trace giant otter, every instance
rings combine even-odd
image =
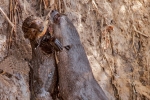
[[[31,100],[54,100],[51,98],[55,98],[54,93],[56,85],[57,77],[56,71],[55,68],[55,61],[53,52],[53,48],[51,44],[49,42],[51,38],[50,39],[50,35],[47,29],[48,29],[48,24],[44,22],[41,18],[34,16],[28,16],[24,21],[22,27],[22,29],[24,33],[24,37],[30,40],[30,42],[32,49],[32,56],[31,67],[30,80]]]
[[[58,52],[57,53],[58,61],[58,66],[59,86],[59,96],[64,100],[108,100],[108,99],[103,91],[96,81],[92,73],[92,71],[88,60],[84,49],[80,41],[80,38],[76,29],[72,23],[67,16],[58,12],[54,10],[51,13],[51,17],[53,21],[54,25],[54,36],[62,43],[63,47],[64,47],[62,51]]]

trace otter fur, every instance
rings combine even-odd
[[[89,62],[84,49],[81,43],[79,35],[74,25],[73,24],[66,15],[60,13],[54,10],[51,13],[51,17],[53,21],[54,25],[54,34],[55,38],[59,39],[59,40],[63,46],[63,47],[67,47],[69,49],[63,48],[63,50],[59,52],[57,52],[58,61],[58,66],[59,86],[59,96],[64,100],[108,100],[108,99],[102,89],[98,84],[93,75]]]
[[[31,96],[31,100],[53,100],[54,97],[55,99],[55,90],[57,78],[57,76],[55,68],[56,62],[55,64],[54,54],[52,51],[53,49],[49,42],[50,38],[50,35],[47,31],[46,33],[47,27],[44,27],[44,22],[41,18],[34,16],[28,16],[24,21],[22,27],[22,29],[24,33],[24,37],[30,40],[30,42],[32,50],[32,59],[30,65],[31,66],[30,71],[30,84]],[[43,38],[40,44],[38,44],[38,41],[42,38]],[[37,45],[39,45],[38,49],[37,46]]]

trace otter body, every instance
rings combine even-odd
[[[64,47],[69,47],[69,49],[63,48],[63,50],[62,51],[57,53],[58,59],[59,61],[58,66],[59,86],[60,97],[64,99],[62,100],[108,100],[105,94],[102,90],[101,88],[96,81],[92,73],[92,71],[88,60],[84,49],[80,41],[80,38],[76,29],[72,23],[68,18],[67,16],[59,14],[57,11],[52,11],[51,14],[51,16],[54,22],[54,36],[58,39],[59,39],[63,46]]]
[[[33,16],[28,16],[23,23],[22,28],[22,29],[24,33],[24,37],[30,40],[30,42],[32,50],[32,56],[31,67],[30,80],[31,100],[53,100],[55,94],[54,93],[56,85],[57,76],[55,68],[56,63],[55,62],[54,55],[52,52],[53,47],[51,46],[49,42],[50,40],[50,35],[49,33],[45,31],[47,27],[44,27],[44,23],[43,22],[39,17]],[[38,43],[39,40],[42,42],[39,45]],[[39,46],[37,49],[38,44]],[[41,39],[42,37],[42,40],[40,40]]]

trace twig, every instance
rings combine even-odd
[[[59,8],[59,12],[61,12],[61,1],[59,0],[58,3],[59,3],[59,7],[57,8]]]
[[[113,75],[114,77],[114,72],[107,58],[105,54],[103,56],[107,63],[110,69],[112,77]]]
[[[96,3],[95,4],[95,0],[92,0],[92,4],[94,5],[97,10],[98,10],[98,7]]]
[[[134,37],[135,33],[133,31],[132,38],[132,44],[131,49],[132,47],[135,53],[136,54],[137,54],[136,47],[135,49],[134,42]]]
[[[47,9],[46,1],[44,0],[43,1],[45,10],[46,9]]]
[[[23,5],[24,10],[25,14],[28,14],[26,4],[26,2],[28,1],[24,0]]]
[[[135,46],[134,45],[134,37],[135,33],[133,31],[132,38],[132,46],[131,47]]]
[[[5,80],[2,76],[1,74],[0,77],[0,81],[1,79],[3,83],[4,82],[7,86],[10,86],[9,82]]]
[[[40,0],[40,7],[39,5],[40,9],[40,16],[42,16],[42,1],[44,0]]]
[[[149,72],[150,74],[149,63],[149,54],[147,58],[146,57],[148,71],[148,85],[150,85],[150,80],[149,82],[150,77]]]
[[[101,14],[97,5],[95,1],[96,0],[92,0],[92,5],[93,3],[94,8],[96,8],[96,10],[99,14],[100,16]]]
[[[135,31],[136,32],[148,38],[149,36],[145,34],[144,34],[136,29],[136,28],[133,24],[133,27]]]
[[[66,2],[67,1],[63,0],[66,11],[68,11],[68,6],[67,8]]]
[[[15,30],[15,26],[10,20],[0,6],[0,10],[6,19],[7,20],[14,30]]]

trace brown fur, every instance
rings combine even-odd
[[[24,33],[24,37],[30,39],[28,40],[33,40],[38,39],[44,35],[46,33],[47,27],[48,22],[47,21],[44,23],[43,24],[43,20],[38,17],[34,16],[30,16],[28,17],[27,17],[23,23],[22,28],[22,29]]]
[[[31,66],[30,80],[31,100],[54,100],[51,98],[55,98],[56,97],[55,90],[57,78],[57,74],[55,68],[56,63],[55,65],[54,53],[52,53],[52,47],[49,42],[50,40],[50,36],[49,32],[46,32],[47,28],[43,28],[44,26],[43,21],[38,17],[32,16],[28,16],[23,23],[22,28],[22,29],[24,33],[25,38],[28,38],[30,41],[31,46],[32,50],[32,57]],[[38,42],[37,40],[42,37],[43,38],[38,48],[37,49]]]

